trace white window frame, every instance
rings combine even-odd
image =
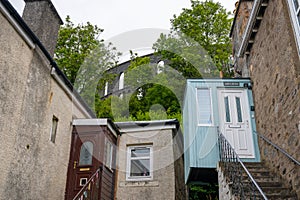
[[[153,178],[153,149],[152,145],[139,145],[137,146],[128,146],[127,149],[127,160],[126,177],[126,181],[143,181],[152,180]],[[150,172],[149,176],[130,176],[131,162],[131,160],[138,160],[141,159],[149,159],[150,161]],[[132,158],[131,155],[131,150],[135,149],[139,149],[137,148],[149,148],[150,150],[150,152],[149,157],[136,157]]]
[[[197,88],[196,89],[196,106],[197,118],[197,122],[198,126],[208,126],[210,127],[214,125],[214,117],[213,110],[212,93],[212,89],[207,87],[202,87],[204,88],[199,87]],[[199,117],[200,111],[198,99],[198,90],[208,90],[209,92],[210,107],[211,115],[211,123],[200,123],[200,115]]]
[[[297,18],[297,14],[299,14],[300,12],[300,1],[298,0],[297,0],[299,4],[299,6],[298,10],[295,9],[294,0],[288,0],[289,9],[290,11],[290,15],[292,22],[292,26],[294,31],[294,35],[296,40],[297,49],[298,51],[298,55],[300,55],[300,23]]]
[[[112,169],[113,151],[113,146],[111,142],[107,139],[106,138],[105,149],[105,165],[110,169]],[[108,155],[108,151],[109,149],[109,153]]]

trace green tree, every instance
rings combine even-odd
[[[231,51],[231,44],[229,36],[232,20],[229,16],[229,14],[226,10],[220,3],[216,3],[211,0],[200,1],[196,0],[191,0],[191,8],[184,8],[182,12],[179,16],[174,15],[174,18],[170,20],[172,26],[170,35],[161,35],[161,36],[154,46],[157,52],[167,59],[172,60],[171,64],[175,65],[177,64],[186,66],[186,71],[191,71],[189,75],[188,73],[183,74],[189,77],[199,77],[199,74],[193,72],[190,65],[191,64],[197,68],[199,64],[193,62],[197,56],[197,49],[187,55],[183,52],[182,54],[186,56],[184,60],[190,63],[183,63],[182,58],[178,58],[178,53],[176,50],[180,47],[190,47],[194,48],[195,44],[196,43],[204,49],[210,57],[214,66],[209,66],[211,62],[206,59],[201,58],[205,67],[202,68],[201,74],[211,72],[209,73],[214,73],[214,68],[217,68],[220,72],[228,64]],[[176,53],[177,55],[171,54],[170,49]],[[179,40],[176,45],[176,39]]]
[[[54,58],[58,65],[79,93],[93,110],[95,108],[95,104],[99,106],[99,102],[94,98],[99,98],[99,95],[96,95],[100,89],[104,88],[105,82],[111,81],[116,77],[113,75],[105,72],[110,68],[116,66],[118,57],[121,54],[117,52],[115,46],[114,48],[110,42],[107,46],[103,40],[99,39],[100,35],[104,30],[88,22],[85,24],[79,24],[76,26],[72,23],[69,16],[67,16],[65,24],[60,28]]]

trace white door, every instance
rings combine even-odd
[[[224,135],[235,150],[240,158],[254,158],[254,153],[251,123],[250,118],[250,112],[246,89],[218,89],[218,95],[220,126],[220,130]]]

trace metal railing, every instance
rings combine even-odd
[[[102,166],[100,166],[97,170],[89,179],[86,183],[76,195],[73,199],[74,200],[98,200],[100,195],[100,182],[101,178]]]
[[[268,139],[264,136],[255,131],[253,132],[257,135],[274,148],[283,154],[295,163],[295,164],[300,165],[300,162],[293,157],[285,151],[285,150],[273,143]]]
[[[233,195],[238,199],[248,199],[252,200],[261,199],[267,200],[268,199],[263,192],[243,163],[233,148],[223,134],[219,130],[218,135],[220,158],[220,167],[223,168],[225,177],[227,178],[231,188]]]

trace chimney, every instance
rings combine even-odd
[[[26,4],[23,13],[23,18],[29,27],[35,34],[39,39],[44,46],[53,58],[57,41],[58,33],[60,26],[63,22],[51,1],[52,0],[24,0]]]

